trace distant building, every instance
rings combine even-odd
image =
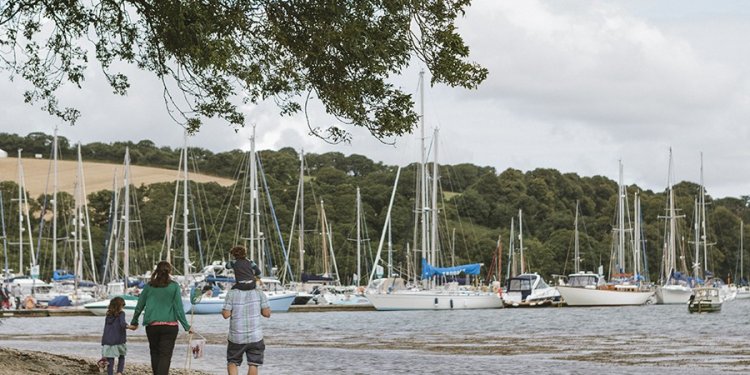
[[[0,149],[0,158],[7,158],[8,156],[8,152],[4,151],[5,150]]]

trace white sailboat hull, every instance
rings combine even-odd
[[[568,306],[617,306],[644,305],[653,294],[653,292],[647,291],[633,291],[613,290],[595,289],[575,287],[558,286],[561,297]]]
[[[217,297],[204,297],[197,304],[192,304],[189,297],[182,298],[183,306],[186,313],[201,314],[219,314],[223,308],[225,300],[224,295]],[[269,305],[272,312],[287,312],[292,303],[297,296],[297,292],[265,292],[268,299]]]
[[[736,299],[750,299],[750,287],[743,286],[738,288],[737,291]]]
[[[687,303],[692,293],[692,289],[690,287],[679,285],[667,285],[663,286],[658,286],[656,290],[657,304],[683,304]]]
[[[496,293],[459,292],[414,291],[399,291],[387,294],[385,293],[377,293],[367,294],[366,296],[376,309],[385,311],[408,310],[440,310],[463,309],[488,309],[499,308],[503,306],[503,301]]]
[[[97,316],[102,316],[106,315],[110,301],[110,299],[103,300],[84,304],[84,308],[91,312]],[[132,300],[126,299],[125,304],[124,311],[127,313],[132,313],[135,308],[137,304],[137,300]]]

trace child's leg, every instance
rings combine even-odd
[[[107,367],[107,374],[109,375],[113,375],[113,370],[115,358],[111,357],[107,357],[108,364]]]
[[[120,355],[118,359],[117,369],[117,373],[122,374],[124,371],[125,360],[125,356],[124,355]]]

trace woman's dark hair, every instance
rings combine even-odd
[[[106,315],[109,316],[117,316],[122,312],[125,305],[125,300],[121,297],[115,297],[110,300]]]
[[[247,251],[245,247],[241,246],[235,246],[230,250],[230,254],[236,259],[246,258],[247,255]]]
[[[151,278],[149,285],[153,287],[164,287],[168,285],[171,281],[170,275],[172,271],[172,267],[170,263],[166,261],[162,261],[157,264],[155,271],[152,273]]]

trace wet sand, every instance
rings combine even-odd
[[[21,350],[0,347],[0,358],[2,358],[0,369],[0,375],[44,374],[67,375],[100,374],[100,370],[94,359],[73,356],[53,354],[44,352]],[[134,374],[146,374],[151,372],[150,366],[134,363],[127,363],[126,368],[127,373]],[[189,371],[182,369],[171,369],[169,374],[185,375],[189,374],[200,375],[205,375],[205,372],[193,370]]]

